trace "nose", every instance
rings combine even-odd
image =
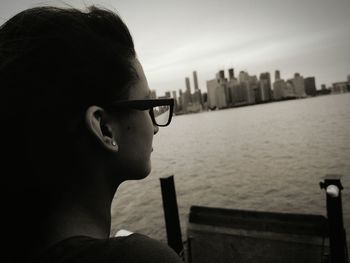
[[[158,133],[159,129],[160,128],[156,125],[154,125],[154,135]]]

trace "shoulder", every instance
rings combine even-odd
[[[121,262],[126,263],[146,263],[150,262],[155,263],[183,263],[179,256],[169,247],[161,242],[140,234],[133,234],[126,237],[117,237],[106,239],[97,239],[86,237],[79,237],[71,238],[58,244],[45,255],[44,259],[39,262],[55,262],[88,263],[92,262],[111,263],[117,263]]]
[[[175,252],[169,247],[165,244],[159,241],[140,234],[134,234],[127,237],[124,241],[127,249],[122,250],[126,252],[125,258],[129,258],[130,262],[153,262],[157,263],[166,262],[172,263],[183,262]],[[134,252],[134,255],[129,254]]]

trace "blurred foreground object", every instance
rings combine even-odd
[[[340,179],[342,175],[330,174],[325,177],[324,182],[320,182],[321,189],[325,189],[326,191],[327,213],[329,229],[330,256],[330,262],[333,263],[337,262],[342,263],[348,262],[348,255],[346,238],[346,234],[344,226],[342,205],[341,190],[344,190]]]

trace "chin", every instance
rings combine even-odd
[[[149,174],[150,173],[145,173],[143,174],[136,174],[131,178],[129,179],[134,180],[141,180],[146,178]]]
[[[131,176],[132,178],[129,179],[134,180],[140,180],[146,178],[151,172],[151,165],[150,163],[146,165],[145,164],[144,168],[133,172]]]

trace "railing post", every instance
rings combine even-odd
[[[341,195],[341,191],[343,187],[340,180],[341,175],[326,175],[324,182],[320,182],[320,188],[326,190],[327,213],[329,228],[330,256],[330,263],[344,263],[348,262],[347,246],[346,239],[346,234],[343,221],[342,202]]]
[[[184,259],[184,247],[183,247],[181,231],[179,217],[177,202],[176,195],[174,180],[174,176],[172,175],[165,178],[160,178],[162,197],[165,220],[167,236],[168,245],[178,254]]]

